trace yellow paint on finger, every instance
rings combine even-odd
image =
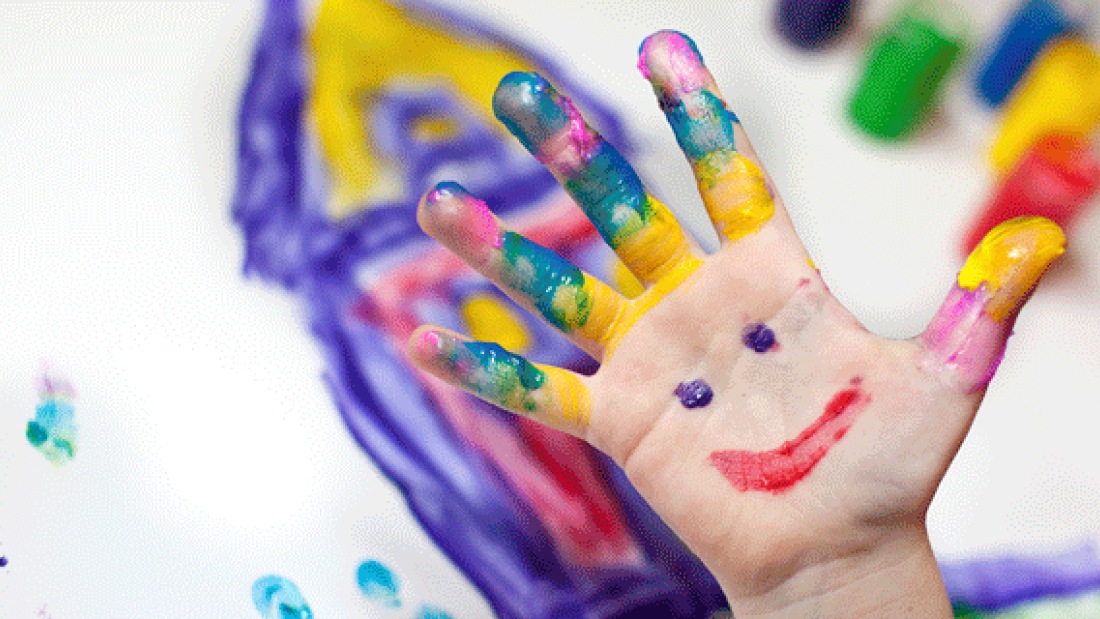
[[[591,405],[588,389],[575,374],[557,367],[535,364],[546,375],[546,381],[543,386],[532,394],[536,399],[536,411],[547,416],[549,420],[585,428],[590,422]]]
[[[620,232],[613,245],[617,254],[629,270],[642,282],[653,282],[659,280],[691,256],[684,234],[672,212],[660,202],[651,196],[646,195],[644,208],[645,218],[638,218],[642,225],[622,228],[629,229],[630,233]]]
[[[774,214],[774,201],[766,186],[763,173],[756,164],[746,157],[730,150],[719,150],[708,153],[695,164],[695,173],[703,199],[712,220],[721,234],[734,241],[757,232]]]
[[[476,340],[495,342],[509,350],[522,354],[530,350],[533,340],[521,317],[516,314],[511,308],[499,299],[490,294],[475,294],[466,299],[462,304],[460,310],[470,336]]]
[[[615,260],[611,272],[612,283],[619,292],[628,298],[634,298],[644,293],[645,289],[643,285],[626,266],[621,260]]]
[[[1001,320],[1019,305],[1022,299],[1032,288],[1051,262],[1064,252],[1066,238],[1060,227],[1048,219],[1040,217],[1020,217],[1002,223],[989,232],[970,255],[958,277],[958,286],[974,291],[984,284],[990,297],[985,309],[986,313],[995,320]]]

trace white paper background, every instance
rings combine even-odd
[[[257,3],[0,4],[0,548],[11,563],[0,571],[0,617],[252,617],[251,583],[269,572],[296,582],[318,617],[408,617],[420,601],[435,603],[459,617],[486,617],[487,605],[414,524],[398,494],[352,442],[319,378],[320,355],[288,294],[241,278],[242,240],[227,214],[235,177],[235,116],[262,13]],[[859,68],[857,42],[811,57],[786,49],[770,31],[771,2],[657,0],[520,3],[497,0],[466,3],[450,3],[496,24],[573,67],[574,75],[595,82],[647,151],[636,163],[655,191],[701,229],[692,182],[647,86],[634,69],[637,44],[652,30],[675,27],[694,37],[776,181],[799,232],[836,295],[875,332],[905,338],[922,330],[960,268],[956,242],[991,182],[980,156],[990,129],[958,80],[937,129],[914,143],[884,148],[858,137],[842,119],[843,103]],[[930,522],[935,548],[945,560],[1001,550],[1042,550],[1100,536],[1100,460],[1095,442],[1100,410],[1100,220],[1095,212],[1072,234],[1073,251],[1022,313],[1006,359],[962,451],[933,504]],[[75,460],[55,469],[24,439],[44,365],[74,383],[81,444]],[[355,587],[355,568],[367,558],[383,560],[402,576],[404,606],[391,612],[367,601]],[[972,11],[977,33],[1000,18],[1005,1]],[[871,19],[885,10],[880,0],[865,12]]]

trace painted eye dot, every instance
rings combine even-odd
[[[744,345],[758,353],[762,353],[766,352],[776,344],[776,338],[774,332],[763,323],[749,325],[743,330],[742,339]]]
[[[713,392],[710,386],[706,382],[701,379],[696,379],[691,381],[680,383],[675,390],[675,395],[679,397],[681,402],[684,407],[690,409],[692,408],[703,407],[709,404],[713,397]]]

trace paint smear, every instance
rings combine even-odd
[[[835,395],[819,418],[795,438],[769,451],[755,452],[735,450],[713,452],[708,460],[740,491],[766,491],[777,494],[787,491],[808,475],[815,466],[846,433],[871,398],[856,386],[862,381],[853,378],[853,388],[842,391]]]
[[[5,556],[0,556],[0,568],[6,567],[7,566],[9,562],[7,557]]]
[[[54,378],[44,374],[41,380],[41,403],[37,406],[35,418],[27,423],[26,436],[29,443],[39,451],[55,466],[63,465],[74,457],[77,447],[77,427],[74,421],[74,391],[67,380]]]
[[[370,599],[392,608],[400,607],[401,603],[399,596],[400,583],[395,573],[383,564],[377,561],[370,560],[362,563],[359,567],[356,574],[358,586],[364,594]]]
[[[713,392],[710,386],[706,382],[701,379],[696,379],[691,381],[680,383],[674,391],[675,395],[680,398],[681,404],[688,409],[707,406],[711,401],[713,397]]]
[[[415,618],[418,619],[452,619],[452,615],[441,609],[432,605],[424,604],[417,611]]]
[[[294,583],[280,576],[274,575],[267,575],[256,580],[252,588],[252,597],[257,610],[265,619],[312,619],[313,615],[310,608]]]

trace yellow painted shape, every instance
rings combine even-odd
[[[615,259],[611,271],[611,277],[612,283],[617,290],[627,298],[634,298],[641,295],[645,290],[643,285],[626,266],[622,261]]]
[[[985,309],[986,313],[995,320],[1000,320],[1010,313],[1033,287],[1050,263],[1064,252],[1066,238],[1060,227],[1048,219],[1040,217],[1020,217],[1001,223],[989,232],[970,255],[958,277],[958,286],[974,291],[984,284],[990,297]]]
[[[1057,132],[1086,138],[1100,122],[1100,55],[1086,42],[1070,35],[1054,42],[1040,56],[1013,92],[1005,108],[996,138],[990,151],[990,158],[994,169],[1000,176],[1011,171],[1025,151],[1047,134]]]
[[[630,227],[631,233],[620,232],[613,241],[613,246],[616,253],[631,272],[642,282],[653,282],[659,280],[685,260],[691,258],[691,253],[682,230],[672,212],[660,202],[647,194],[644,205],[645,219],[643,220],[631,209],[633,216],[639,218],[639,225]]]
[[[744,156],[729,150],[719,150],[708,153],[695,164],[695,172],[699,187],[709,214],[719,232],[734,241],[757,232],[774,214],[774,202],[766,186],[763,173],[756,164]]]
[[[489,294],[477,294],[469,296],[461,305],[460,311],[470,335],[474,340],[493,342],[499,344],[509,351],[522,354],[530,350],[533,344],[533,338],[521,318],[511,308],[499,299]]]
[[[591,342],[605,343],[608,333],[624,308],[624,303],[619,294],[597,278],[586,275],[582,290],[576,294],[588,303],[588,314],[583,324],[578,324],[574,321],[569,323],[573,328],[569,333]]]
[[[500,78],[512,71],[530,71],[535,69],[518,54],[485,40],[463,38],[439,23],[380,0],[322,0],[307,44],[312,55],[314,84],[310,90],[309,109],[333,185],[332,217],[345,215],[362,202],[373,188],[404,183],[400,178],[378,178],[397,166],[379,161],[366,132],[370,100],[384,89],[395,84],[418,87],[449,85],[466,98],[468,104],[481,113],[488,125],[496,128],[491,107],[492,95]]]
[[[586,427],[590,420],[591,403],[588,389],[575,374],[557,367],[535,364],[537,368],[544,372],[546,380],[541,388],[531,393],[535,403],[535,412],[547,417],[553,421],[563,422],[580,427]]]
[[[641,296],[627,302],[622,311],[604,337],[605,349],[605,360],[610,357],[628,331],[632,328],[638,319],[655,306],[666,296],[674,291],[690,277],[703,263],[693,256],[689,256],[669,271]]]

